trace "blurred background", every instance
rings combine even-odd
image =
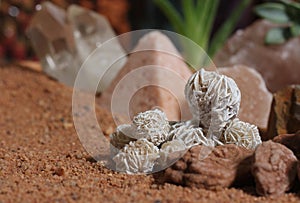
[[[51,2],[63,8],[67,8],[71,4],[76,4],[95,11],[106,16],[117,34],[119,34],[133,30],[151,28],[158,29],[173,30],[165,16],[158,7],[154,4],[153,0],[71,0],[52,0]],[[0,0],[0,63],[10,62],[16,60],[37,60],[28,38],[26,36],[25,32],[35,11],[41,9],[42,0]],[[239,2],[241,0],[221,0],[218,9],[213,28],[212,33],[218,28]],[[252,23],[257,18],[253,12],[253,7],[265,1],[261,0],[252,0],[251,4],[250,4],[240,17],[240,19],[235,29],[243,28]],[[174,5],[179,12],[181,12],[181,1],[177,0],[171,0],[170,2]]]

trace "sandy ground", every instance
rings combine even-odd
[[[119,174],[105,168],[101,164],[96,162],[86,153],[77,136],[72,122],[71,107],[72,90],[36,71],[10,65],[6,67],[0,67],[0,203],[9,202],[151,202],[155,203],[164,202],[284,202],[300,202],[299,194],[292,193],[277,197],[270,198],[256,196],[251,187],[247,189],[225,189],[214,191],[182,187],[170,184],[162,184],[158,175],[131,175]],[[108,130],[113,125],[108,113],[98,108],[98,116]]]

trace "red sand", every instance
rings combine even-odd
[[[139,176],[120,174],[114,172],[93,161],[83,148],[80,143],[72,123],[71,106],[72,90],[50,79],[41,73],[27,69],[10,66],[12,67],[0,67],[0,199],[0,203],[9,202],[158,202],[269,202],[300,202],[299,194],[287,194],[275,198],[255,196],[252,187],[245,190],[233,189],[224,189],[216,191],[211,191],[200,189],[189,188],[168,184],[160,184],[159,179],[155,179],[152,175],[139,175]],[[108,113],[97,108],[99,117],[105,125],[107,132],[111,131],[113,125]]]

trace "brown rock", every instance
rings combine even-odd
[[[120,105],[123,109],[125,105],[129,106],[129,112],[131,116],[158,106],[166,113],[169,120],[178,120],[191,118],[190,117],[189,109],[184,97],[184,88],[187,81],[191,75],[191,72],[174,46],[168,37],[159,32],[155,31],[148,34],[141,38],[133,53],[131,53],[126,64],[125,65],[114,80],[109,88],[105,91],[101,97],[100,101],[100,105],[110,108],[113,93],[124,101],[124,105]],[[128,112],[120,112],[125,114]]]
[[[268,127],[268,132],[266,137],[263,137],[263,140],[271,139],[276,136],[282,134],[287,134],[294,133],[300,129],[300,85],[293,85],[275,93],[273,99]]]
[[[218,71],[223,74],[234,79],[238,86],[241,92],[242,97],[241,98],[241,102],[240,109],[238,115],[239,119],[244,121],[255,125],[259,127],[262,131],[266,132],[267,128],[270,111],[272,100],[272,95],[267,89],[264,81],[260,74],[254,69],[241,65],[236,65],[236,66],[225,68],[219,68]]]
[[[290,190],[293,184],[296,177],[297,158],[295,156],[292,151],[283,145],[276,143],[272,141],[268,141],[262,143],[256,150],[254,156],[254,161],[253,165],[252,172],[255,178],[256,186],[256,190],[258,194],[263,195],[280,195]]]
[[[293,38],[281,45],[266,46],[264,43],[265,36],[268,30],[273,27],[279,26],[260,19],[244,30],[239,30],[230,38],[222,49],[215,55],[214,61],[217,66],[231,66],[237,64],[243,64],[253,68],[260,72],[266,83],[267,88],[272,92],[275,92],[283,88],[288,85],[295,84],[300,84],[300,62],[299,58],[300,46],[300,37]]]
[[[273,140],[273,141],[281,144],[284,145],[291,150],[292,150],[295,155],[299,160],[300,158],[300,131],[296,132],[298,133],[292,134],[284,134],[276,136]]]
[[[300,182],[300,162],[298,160],[298,172],[297,170],[298,174],[298,178]]]
[[[251,168],[251,164],[249,164],[249,161],[253,152],[244,148],[231,144],[228,145],[218,146],[212,150],[208,147],[200,145],[191,148],[185,155],[185,156],[175,163],[172,167],[168,168],[165,172],[165,178],[167,182],[170,182],[198,188],[215,189],[221,187],[228,187],[232,185],[236,180],[240,182],[246,180],[242,177],[248,177],[247,174],[250,174]]]

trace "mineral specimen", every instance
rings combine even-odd
[[[162,169],[171,164],[175,161],[179,159],[180,157],[184,155],[187,150],[184,142],[180,140],[170,140],[172,141],[168,141],[163,144],[162,145],[160,149],[160,156],[158,162],[160,165],[160,166]]]
[[[295,155],[299,160],[300,158],[300,131],[299,131],[294,134],[285,134],[279,135],[275,137],[274,137],[273,141],[281,144],[284,145],[291,150],[292,150]]]
[[[145,138],[157,146],[168,139],[169,135],[170,126],[166,116],[165,113],[158,109],[154,109],[156,110],[151,110],[144,112],[142,112],[137,115],[133,118],[133,125],[136,129],[136,133],[132,136],[137,139],[141,138]]]
[[[297,159],[293,153],[293,152],[283,145],[276,143],[272,141],[263,142],[260,146],[257,147],[254,156],[254,162],[252,172],[255,178],[256,186],[256,190],[258,194],[263,195],[279,195],[284,193],[290,190],[293,184],[296,177],[297,169],[296,171],[297,163]]]
[[[207,157],[203,159],[198,157],[202,157],[201,153],[208,150],[209,147],[201,145],[195,146],[190,149],[186,154],[171,167],[166,170],[164,175],[167,182],[170,182],[188,186],[193,187],[211,189],[222,187],[228,187],[232,185],[234,181],[242,178],[238,176],[244,176],[250,173],[251,169],[251,164],[242,164],[243,169],[240,169],[240,163],[249,158],[253,153],[253,151],[231,144],[220,146],[215,147],[212,151]],[[238,173],[238,171],[242,171],[244,173]]]
[[[236,145],[244,147],[248,149],[255,149],[260,143],[261,145],[261,139],[257,127],[248,123],[241,121],[237,118],[229,122],[228,126],[226,126],[226,129],[220,138],[221,144],[236,144]]]
[[[151,172],[155,163],[155,162],[159,156],[159,149],[152,143],[147,140],[148,139],[141,138],[136,141],[132,141],[128,144],[122,149],[119,152],[113,159],[116,164],[116,170],[121,172],[125,172],[130,174],[133,173],[144,173]]]
[[[198,122],[193,120],[183,122],[179,122],[173,125],[169,134],[170,138],[172,138],[172,140],[181,140],[184,144],[187,149],[193,146],[197,145],[202,144],[206,146],[214,146],[214,144],[213,140],[207,138],[204,134],[203,129],[198,126]]]
[[[262,139],[264,140],[271,139],[276,136],[281,134],[285,134],[294,133],[300,130],[300,85],[292,85],[287,87],[282,90],[275,93],[274,96],[271,109],[269,122],[268,131],[267,135]]]
[[[240,91],[236,84],[232,79],[214,72],[206,71],[204,69],[200,69],[191,77],[186,85],[185,90],[185,95],[190,107],[194,119],[199,121],[201,126],[205,129],[209,129],[208,131],[209,137],[213,137],[215,139],[219,139],[226,124],[229,120],[235,118],[238,112],[240,103],[241,97]]]
[[[111,150],[112,156],[113,156],[121,149],[127,144],[128,144],[132,141],[134,141],[136,140],[133,136],[135,132],[135,130],[131,125],[127,124],[123,124],[123,125],[118,126],[116,132],[112,133],[110,136]]]
[[[40,59],[44,71],[52,77],[65,84],[73,86],[78,72],[82,64],[87,58],[96,48],[101,46],[104,42],[115,37],[114,31],[112,29],[106,18],[92,11],[89,11],[81,7],[73,5],[69,7],[67,13],[62,9],[49,2],[44,2],[41,9],[35,14],[27,31],[29,38],[30,38],[36,53]],[[111,40],[109,46],[105,46],[105,48],[98,51],[87,61],[84,76],[87,83],[82,83],[80,88],[90,90],[98,86],[97,92],[101,91],[107,87],[123,65],[126,59],[126,57],[114,65],[115,71],[107,71],[111,64],[115,62],[120,57],[126,55],[117,40]],[[101,80],[98,87],[99,80],[106,72],[105,79]]]
[[[300,62],[299,58],[300,46],[300,37],[296,37],[281,45],[266,46],[264,43],[265,36],[268,30],[279,25],[263,20],[258,20],[244,30],[238,30],[227,42],[224,47],[218,51],[213,60],[217,66],[231,66],[237,64],[243,64],[256,69],[261,74],[265,81],[268,89],[272,92],[278,91],[288,85],[300,83]]]
[[[129,57],[125,65],[113,81],[111,85],[101,96],[98,102],[102,107],[110,108],[111,106],[112,96],[118,84],[120,91],[118,92],[123,101],[129,94],[134,93],[128,100],[130,100],[129,107],[129,111],[131,115],[136,115],[136,114],[158,106],[164,111],[170,120],[185,120],[190,119],[191,115],[188,108],[188,105],[184,98],[184,87],[188,79],[192,74],[190,70],[169,38],[165,35],[158,31],[154,31],[145,35],[141,38]],[[129,73],[136,74],[132,79],[124,80],[129,77]],[[134,88],[141,86],[139,90]],[[145,95],[147,95],[147,99],[145,99]]]
[[[256,125],[261,131],[266,132],[267,128],[270,111],[272,100],[272,94],[268,90],[262,77],[255,69],[246,66],[240,65],[236,65],[232,67],[218,68],[218,72],[232,78],[237,84],[241,92],[242,97],[241,98],[241,103],[239,111],[237,116],[240,120]]]

